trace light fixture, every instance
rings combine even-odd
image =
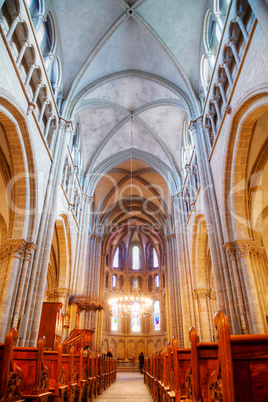
[[[110,298],[108,302],[110,307],[110,314],[112,317],[129,318],[133,312],[139,313],[140,316],[147,317],[151,316],[151,311],[152,301],[149,297],[142,295],[141,290],[139,287],[138,280],[135,281],[133,274],[133,268],[132,271],[132,279],[131,283],[133,284],[133,293],[130,294],[124,293],[124,285],[121,289],[118,296]],[[131,125],[131,144],[130,149],[131,153],[130,164],[130,184],[131,188],[130,205],[130,223],[132,222],[133,216],[132,212],[133,210],[133,155],[132,132],[132,123]],[[133,118],[131,115],[131,122]],[[136,282],[137,286],[134,286]]]

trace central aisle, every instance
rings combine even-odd
[[[97,397],[96,400],[105,401],[117,401],[125,400],[135,402],[149,402],[153,401],[148,390],[144,382],[144,376],[139,373],[123,373],[119,372],[121,373],[117,373],[117,378],[116,382],[109,387],[103,394]]]

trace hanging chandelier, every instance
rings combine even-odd
[[[142,295],[140,288],[134,286],[134,293],[129,294],[123,293],[123,287],[118,296],[110,298],[108,301],[110,308],[110,315],[113,317],[128,318],[137,314],[143,317],[147,317],[151,316],[151,310],[152,302],[151,298]],[[131,154],[130,165],[131,163],[130,174],[130,185],[131,189],[130,206],[130,221],[132,221],[133,208],[132,204],[133,196],[133,168],[132,170],[133,162],[133,158],[132,135],[132,123],[131,126],[131,147],[130,145]],[[132,274],[133,283],[135,284],[135,280]],[[133,119],[133,116],[130,117]]]
[[[110,311],[110,315],[114,317],[128,318],[134,313],[139,313],[142,317],[147,317],[151,316],[151,312],[152,300],[148,297],[140,295],[120,295],[122,296],[114,297],[109,299]]]

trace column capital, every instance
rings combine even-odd
[[[236,37],[228,37],[225,43],[225,46],[229,47],[230,45],[230,47],[234,45],[236,43],[237,39]]]
[[[24,259],[25,260],[31,261],[33,257],[35,251],[37,247],[35,243],[31,242],[29,243],[27,243],[25,248],[25,252]]]
[[[218,78],[215,83],[215,85],[219,87],[224,85],[225,81],[226,80],[222,78]]]
[[[224,246],[225,251],[226,249],[227,254],[230,259],[231,260],[235,260],[236,258],[235,253],[236,249],[236,245],[234,243],[230,242],[226,242]]]
[[[220,66],[224,68],[228,67],[230,65],[231,61],[232,60],[227,59],[223,59]]]
[[[234,14],[234,16],[232,20],[232,22],[237,22],[244,17],[245,13],[246,12],[240,11],[236,11]]]
[[[240,258],[250,255],[251,251],[256,244],[252,239],[239,239],[235,241],[234,244],[236,248],[236,253],[239,259]]]
[[[211,110],[210,109],[206,115],[207,118],[211,120],[212,119],[213,119],[215,115],[215,111]]]
[[[203,299],[210,295],[210,289],[204,288],[198,288],[196,289],[192,289],[193,296],[197,299]]]
[[[213,95],[211,99],[211,101],[213,104],[218,103],[218,102],[220,99],[220,97],[215,95]]]
[[[10,252],[12,256],[16,257],[21,259],[23,256],[25,251],[25,247],[26,243],[24,239],[9,239],[9,242]]]

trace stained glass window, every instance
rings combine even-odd
[[[28,8],[30,8],[32,1],[33,0],[26,0],[26,4]]]
[[[139,270],[140,266],[139,255],[139,248],[138,246],[134,246],[132,250],[132,260],[133,258],[132,266],[133,270]]]
[[[115,275],[113,275],[112,280],[112,286],[114,289],[117,285],[117,276]]]
[[[156,268],[157,268],[159,264],[158,263],[158,259],[157,254],[154,248],[153,250],[153,267]]]
[[[155,287],[158,288],[159,288],[160,285],[159,280],[159,275],[156,275],[155,278]]]
[[[116,250],[115,255],[114,253],[113,266],[114,268],[118,268],[119,266],[119,246]]]
[[[155,301],[154,306],[154,326],[155,330],[160,330],[160,305],[159,301]]]
[[[117,331],[118,329],[118,306],[119,305],[115,304],[112,306],[113,316],[111,318],[111,330],[113,331]]]
[[[140,330],[140,304],[136,302],[134,302],[132,308],[132,330],[135,332],[139,332]]]

